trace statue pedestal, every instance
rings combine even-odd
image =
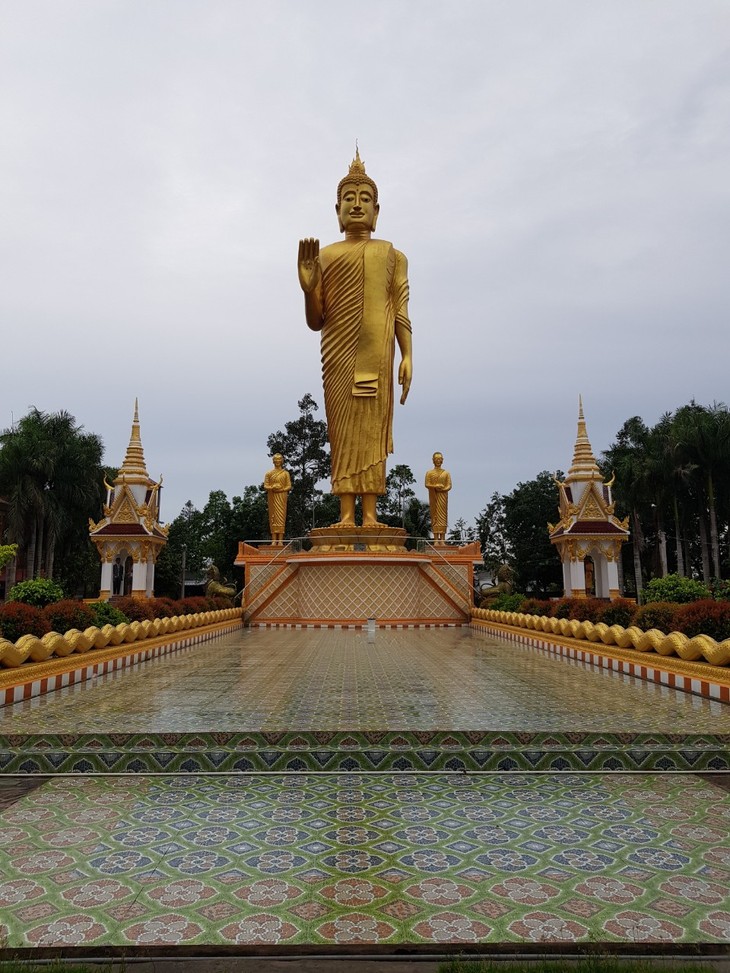
[[[473,564],[482,562],[478,544],[434,546],[426,541],[420,551],[406,551],[405,533],[394,528],[394,534],[383,534],[384,528],[369,528],[366,536],[359,527],[345,535],[343,528],[324,528],[312,533],[313,548],[306,552],[293,552],[291,548],[261,550],[245,543],[240,544],[236,564],[245,568],[244,619],[248,625],[307,627],[362,627],[372,618],[380,626],[424,626],[469,624],[473,602]],[[369,545],[365,550],[354,549],[356,545]]]
[[[335,552],[404,552],[407,535],[405,529],[389,527],[384,525],[343,527],[335,526],[312,529],[309,534],[312,545],[312,552],[322,553]]]

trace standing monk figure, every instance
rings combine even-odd
[[[372,239],[379,211],[377,186],[367,174],[357,151],[348,173],[338,185],[336,211],[344,240],[319,249],[318,239],[300,240],[298,260],[299,280],[305,295],[306,320],[310,329],[321,332],[321,354],[325,405],[332,464],[332,492],[340,497],[340,526],[355,526],[355,497],[362,496],[363,526],[378,526],[376,514],[377,496],[386,492],[386,456],[392,452],[393,370],[396,341],[401,354],[397,380],[402,388],[400,403],[405,403],[412,377],[411,327],[408,314],[407,258],[388,241]]]
[[[283,456],[277,452],[272,458],[274,467],[265,474],[264,487],[267,493],[270,531],[273,546],[282,546],[284,538],[288,497],[288,493],[292,487],[290,475],[287,470],[283,469]]]
[[[428,490],[433,537],[436,542],[444,543],[448,519],[448,493],[452,487],[450,474],[442,468],[443,456],[440,452],[435,452],[433,458],[434,468],[427,472],[425,479],[425,486]]]

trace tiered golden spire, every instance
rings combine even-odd
[[[149,475],[147,471],[141,437],[138,410],[138,401],[136,398],[130,440],[122,466],[119,472],[118,479],[130,480],[142,478],[149,481]]]
[[[361,159],[359,153],[359,148],[356,141],[356,154],[350,165],[349,170],[347,175],[341,179],[337,189],[337,201],[340,202],[342,189],[345,184],[351,183],[356,185],[367,184],[372,188],[374,197],[374,203],[377,204],[378,200],[378,191],[377,186],[373,179],[367,175],[364,164]]]
[[[577,433],[573,459],[571,467],[566,478],[566,482],[571,480],[602,479],[587,433],[582,402],[582,396],[579,396],[579,409]]]

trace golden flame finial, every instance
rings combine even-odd
[[[130,440],[122,466],[118,475],[127,479],[131,477],[149,479],[149,475],[147,471],[141,439],[139,419],[138,402],[136,397]]]
[[[348,173],[339,183],[337,189],[337,202],[340,204],[342,188],[346,183],[354,183],[355,185],[368,184],[373,190],[374,198],[374,202],[377,206],[378,198],[378,191],[377,186],[373,179],[367,175],[364,164],[359,155],[359,147],[356,139],[356,152],[355,156],[350,164]]]
[[[582,400],[582,396],[579,397],[578,427],[573,459],[566,481],[570,479],[585,479],[602,478],[597,465],[587,433]]]

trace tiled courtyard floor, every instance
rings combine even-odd
[[[730,943],[730,777],[672,773],[379,773],[170,774],[0,777],[0,938],[11,947],[130,947],[348,948],[513,943]],[[730,730],[729,707],[459,630],[376,633],[276,631],[242,632],[77,688],[7,708],[0,714],[0,735],[23,737],[28,748],[52,735],[98,734],[97,744],[127,734],[200,734],[204,744],[225,733],[296,731],[316,737],[337,730],[363,735],[400,730],[408,739],[435,733],[503,732],[509,740],[532,734],[611,733],[656,735],[667,741],[705,734],[722,744]]]
[[[134,670],[120,672],[0,710],[0,733],[122,733],[177,733],[207,731],[466,730],[730,733],[730,706],[577,662],[553,659],[535,650],[476,635],[466,629],[379,631],[370,642],[362,631],[241,630],[211,643],[149,662]]]
[[[649,943],[730,942],[730,845],[730,794],[715,781],[692,776],[569,776],[343,775],[52,779],[12,802],[0,815],[0,838],[6,858],[0,885],[1,930],[10,946],[158,945],[324,945],[592,941]]]

